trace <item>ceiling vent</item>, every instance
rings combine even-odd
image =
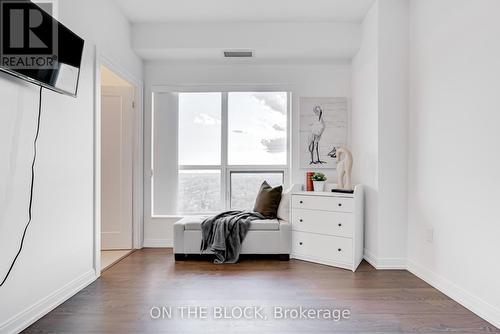
[[[239,50],[241,51],[224,51],[224,57],[227,58],[250,58],[254,56],[253,51],[243,51]]]

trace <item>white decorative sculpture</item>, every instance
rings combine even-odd
[[[350,151],[346,148],[336,148],[337,170],[337,187],[340,189],[352,190],[352,184],[351,177],[353,161],[352,155]]]

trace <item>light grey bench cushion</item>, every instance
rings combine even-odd
[[[266,230],[271,230],[275,231],[279,230],[280,222],[276,219],[268,219],[264,220],[256,220],[251,222],[249,230],[255,230],[259,231]],[[192,216],[183,218],[182,222],[184,223],[184,230],[201,230],[201,225],[202,221],[207,217],[205,216]]]

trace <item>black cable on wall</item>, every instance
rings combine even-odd
[[[40,85],[39,96],[38,116],[37,119],[36,134],[33,142],[34,152],[31,167],[31,172],[30,193],[28,211],[28,220],[23,232],[19,248],[5,276],[1,282],[0,287],[4,285],[10,274],[18,258],[22,251],[24,242],[28,228],[32,220],[32,213],[33,195],[35,175],[35,166],[37,151],[37,142],[39,134],[40,126],[41,115],[42,103],[42,91],[43,87]]]

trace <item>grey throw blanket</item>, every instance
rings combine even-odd
[[[238,261],[242,243],[249,229],[252,220],[265,219],[265,217],[259,213],[246,211],[227,211],[204,220],[201,225],[202,236],[201,251],[209,249],[214,252],[216,257],[214,263],[218,264],[225,263],[235,263]]]

